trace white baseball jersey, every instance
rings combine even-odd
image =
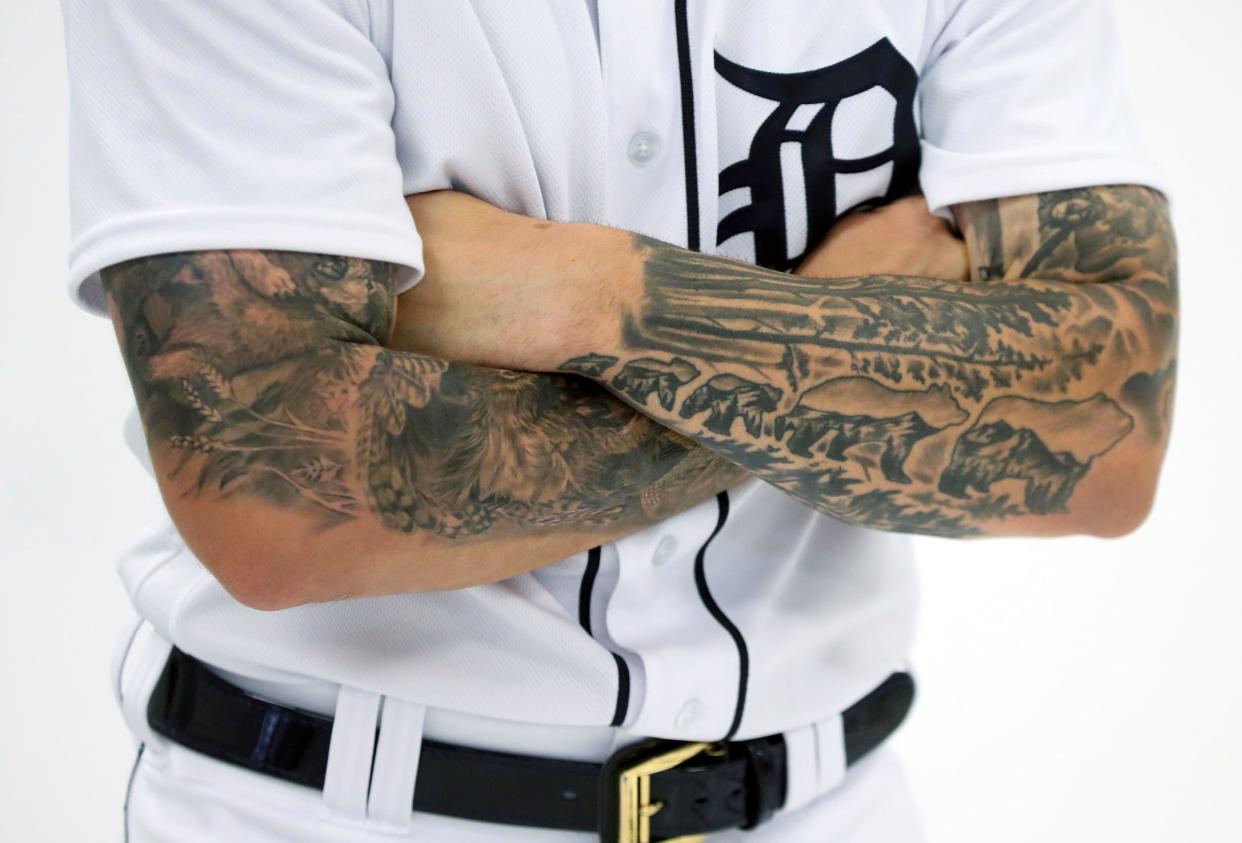
[[[412,285],[422,272],[421,244],[402,196],[450,186],[530,217],[598,223],[783,269],[793,266],[843,212],[921,188],[937,211],[962,201],[1106,183],[1159,184],[1134,136],[1105,9],[1094,0],[326,0],[64,0],[72,87],[73,291],[81,303],[102,313],[98,269],[125,259],[186,249],[260,248],[335,253],[396,262]],[[135,546],[121,563],[121,575],[139,612],[186,651],[229,671],[272,680],[324,679],[431,706],[516,721],[594,726],[621,725],[640,734],[688,739],[743,738],[795,728],[839,711],[901,666],[911,642],[916,601],[910,544],[905,537],[846,526],[753,479],[722,496],[602,548],[505,581],[458,591],[358,599],[264,614],[235,603],[164,522]]]

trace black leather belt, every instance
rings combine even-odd
[[[784,739],[780,734],[748,740],[694,743],[649,739],[621,748],[602,764],[484,750],[425,739],[421,751],[413,810],[494,823],[580,831],[598,831],[605,843],[634,843],[689,838],[733,828],[752,828],[767,820],[785,801],[786,763]],[[174,648],[150,699],[146,715],[153,730],[179,744],[225,762],[308,787],[323,789],[333,719],[260,699],[222,679],[196,659]],[[903,721],[914,699],[914,682],[908,673],[896,673],[843,713],[846,760],[850,765],[883,742]]]

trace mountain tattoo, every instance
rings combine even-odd
[[[695,253],[635,234],[644,269],[643,298],[623,318],[620,348],[568,359],[561,369],[594,378],[644,412],[827,514],[867,527],[956,537],[996,533],[1005,521],[1071,514],[1075,493],[1102,458],[1141,427],[1154,450],[1167,438],[1175,368],[1177,285],[1175,248],[1166,203],[1158,193],[1142,187],[1102,187],[970,204],[958,210],[974,265],[972,283],[899,276],[817,279]]]

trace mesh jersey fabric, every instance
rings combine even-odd
[[[143,255],[192,249],[263,248],[339,253],[398,262],[414,284],[422,268],[421,246],[402,194],[451,186],[527,216],[605,224],[751,261],[770,232],[746,231],[720,240],[722,219],[756,197],[747,187],[720,195],[720,173],[748,156],[774,102],[741,87],[775,73],[800,97],[799,84],[861,55],[878,81],[837,101],[831,142],[839,158],[902,149],[902,154],[865,173],[808,172],[772,224],[783,227],[789,257],[809,241],[808,207],[818,191],[833,191],[835,214],[891,192],[897,172],[913,172],[932,205],[1108,182],[1161,183],[1134,134],[1103,4],[1090,0],[794,0],[774,6],[739,0],[685,3],[689,76],[680,67],[673,4],[598,0],[598,29],[580,0],[443,0],[269,0],[263,3],[63,0],[70,67],[73,231],[70,282],[78,301],[99,312],[98,269]],[[276,681],[322,681],[347,684],[443,708],[526,722],[601,725],[618,722],[639,733],[676,738],[717,739],[740,717],[739,738],[774,733],[842,710],[904,661],[913,636],[916,592],[909,540],[836,521],[753,479],[713,500],[601,548],[499,583],[451,592],[366,598],[263,614],[236,603],[193,556],[164,517],[121,560],[121,574],[136,608],[164,635],[198,658],[233,672]],[[695,576],[700,569],[714,602],[737,630],[734,637],[711,612]],[[640,132],[656,154],[639,162],[629,150]],[[697,162],[698,183],[686,185],[688,150]],[[692,128],[682,110],[685,93],[693,94]],[[893,82],[914,76],[917,96]]]

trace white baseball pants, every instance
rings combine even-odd
[[[144,624],[114,672],[124,715],[140,746],[126,801],[124,839],[129,843],[392,843],[593,843],[594,835],[491,824],[410,811],[417,770],[417,750],[428,714],[422,707],[351,689],[340,690],[326,785],[323,791],[298,786],[206,757],[153,734],[145,722],[145,705],[171,646]],[[758,829],[711,835],[710,843],[920,843],[924,837],[900,764],[884,746],[845,772],[840,744],[829,723],[786,733],[791,758],[787,807]],[[515,723],[506,726],[514,735],[496,748],[510,751],[528,725]],[[541,748],[541,755],[562,755],[555,738]],[[583,730],[565,730],[568,743],[579,739]],[[488,719],[485,733],[497,735],[497,721]],[[538,726],[543,741],[556,730]],[[380,738],[375,740],[376,721],[380,710]]]

